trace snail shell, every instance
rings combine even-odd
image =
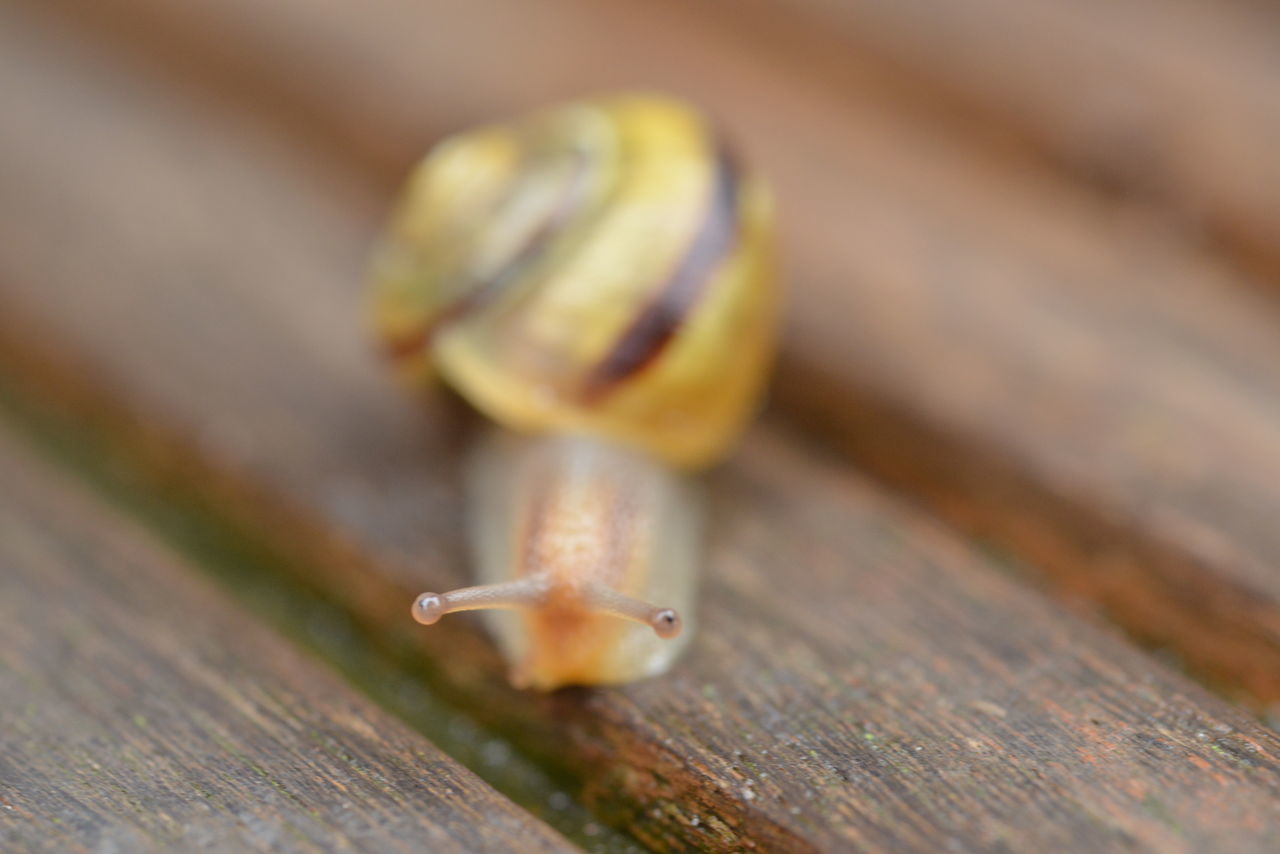
[[[682,468],[706,466],[725,455],[757,404],[773,351],[776,309],[770,253],[770,205],[759,181],[742,172],[703,116],[678,101],[654,96],[625,96],[565,106],[510,125],[485,128],[446,140],[415,170],[376,264],[376,323],[389,350],[411,374],[430,361],[472,403],[500,424],[526,431],[584,432],[634,444]]]
[[[757,406],[774,348],[777,309],[771,250],[771,206],[761,182],[742,169],[701,113],[670,97],[634,94],[580,102],[445,139],[415,168],[374,260],[374,325],[403,375],[420,381],[436,372],[496,424],[525,435],[482,444],[471,480],[474,549],[484,587],[420,597],[413,613],[426,623],[451,610],[520,607],[523,613],[499,615],[495,631],[523,682],[546,688],[565,683],[622,681],[659,671],[672,659],[676,645],[656,643],[654,635],[674,634],[669,605],[689,611],[698,559],[699,499],[680,471],[708,466],[725,455]],[[654,631],[617,621],[618,616],[649,624]]]

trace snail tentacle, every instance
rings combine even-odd
[[[656,606],[648,602],[625,595],[599,584],[590,584],[587,589],[584,598],[587,607],[597,613],[619,617],[650,626],[659,637],[666,639],[677,637],[684,626],[677,610],[673,608]]]
[[[416,621],[425,625],[433,624],[446,614],[472,610],[509,609],[536,606],[546,594],[547,586],[532,579],[518,579],[512,581],[462,588],[441,594],[428,592],[419,595],[413,604],[412,615]]]

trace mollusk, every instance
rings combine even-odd
[[[771,206],[761,181],[743,170],[702,114],[680,101],[657,95],[633,94],[573,103],[511,122],[473,130],[442,141],[414,171],[374,259],[374,326],[401,375],[418,382],[437,374],[503,430],[478,446],[468,469],[472,548],[482,586],[418,597],[413,616],[426,624],[453,610],[496,609],[489,622],[520,683],[540,688],[625,681],[660,672],[674,660],[682,613],[690,620],[700,550],[701,499],[687,472],[711,465],[728,453],[759,401],[773,354],[777,311],[771,244]]]

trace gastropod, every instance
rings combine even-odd
[[[761,180],[741,165],[705,115],[680,100],[653,94],[626,94],[577,102],[452,136],[438,144],[412,172],[377,251],[372,274],[376,332],[401,374],[417,383],[441,377],[497,426],[478,443],[467,464],[468,525],[477,586],[444,593],[424,593],[412,604],[413,617],[428,625],[450,612],[482,609],[518,684],[537,688],[627,682],[667,670],[689,637],[702,550],[703,497],[695,474],[725,457],[757,407],[774,353],[777,309],[770,200]]]

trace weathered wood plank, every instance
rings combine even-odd
[[[951,99],[954,109],[977,115],[1007,135],[1027,140],[1082,177],[1115,194],[1166,209],[1183,227],[1184,239],[1197,240],[1204,231],[1277,277],[1280,273],[1280,160],[1274,153],[1280,142],[1280,11],[1246,3],[1197,0],[1128,0],[1096,4],[1054,0],[956,0],[949,2],[878,0],[848,3],[825,0],[703,0],[713,13],[756,29],[761,39],[797,52],[832,79],[859,86],[878,59],[916,84],[931,103]]]
[[[761,62],[754,47],[676,5],[566,0],[516,7],[499,2],[421,4],[388,0],[362,6],[294,0],[177,5],[144,0],[112,0],[97,13],[115,12],[140,34],[176,46],[214,88],[259,77],[295,109],[282,121],[327,152],[349,152],[386,183],[439,131],[592,87],[659,84],[713,103],[779,184],[795,295],[779,400],[881,475],[924,495],[954,522],[1030,559],[1058,589],[1099,604],[1137,636],[1174,649],[1200,672],[1263,703],[1280,700],[1280,536],[1271,521],[1280,510],[1280,340],[1274,306],[1252,293],[1216,259],[1182,245],[1036,169],[1005,163],[940,135],[941,127],[895,111],[870,94],[864,101],[816,86],[805,68]]]
[[[134,526],[28,459],[10,437],[0,434],[0,671],[0,847],[7,851],[189,850],[334,851],[570,851],[576,849],[417,735],[242,613]]]
[[[428,676],[582,781],[584,795],[653,844],[676,848],[967,850],[1022,849],[1267,850],[1280,825],[1280,741],[1272,734],[1102,631],[1027,592],[985,558],[829,458],[799,450],[777,426],[765,426],[712,485],[717,520],[701,632],[688,658],[671,676],[618,690],[528,696],[506,688],[492,651],[464,618],[410,633]],[[306,158],[226,116],[202,112],[158,84],[139,80],[6,12],[0,73],[13,130],[0,137],[0,332],[8,386],[112,423],[123,441],[166,436],[170,472],[186,469],[248,529],[293,554],[312,582],[327,585],[371,631],[393,638],[405,631],[408,595],[462,579],[451,477],[456,411],[440,401],[416,413],[385,383],[364,350],[352,284],[367,235],[364,199]],[[37,346],[25,341],[18,306],[49,331]],[[42,348],[62,351],[69,369],[38,358]]]

